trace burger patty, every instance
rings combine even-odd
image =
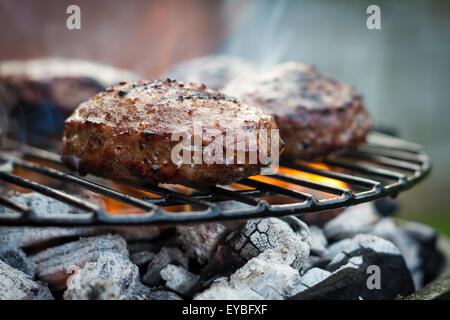
[[[69,116],[78,105],[106,88],[121,81],[136,79],[136,75],[130,72],[99,64],[82,60],[59,58],[41,58],[37,59],[4,61],[0,63],[0,102],[7,107],[12,118],[25,120],[25,124],[18,124],[23,127],[25,125],[32,135],[51,135],[57,133],[61,134],[64,127],[64,119]]]
[[[189,82],[204,83],[210,88],[215,90],[219,90],[225,86],[230,80],[243,73],[252,72],[253,66],[242,59],[236,57],[224,55],[219,55],[217,56],[206,56],[183,62],[175,66],[166,73],[167,77]]]
[[[283,157],[291,159],[304,159],[309,160],[325,154],[336,149],[355,145],[364,141],[367,133],[370,129],[371,123],[369,115],[363,105],[361,96],[355,89],[338,81],[329,74],[318,72],[314,67],[294,62],[289,62],[272,67],[263,71],[234,79],[222,90],[227,94],[238,97],[244,102],[257,107],[273,115],[280,130],[280,135],[286,146]]]
[[[237,130],[253,131],[276,129],[276,124],[272,117],[259,109],[239,102],[205,86],[167,79],[163,80],[125,82],[110,88],[81,104],[65,122],[62,151],[62,160],[82,174],[90,173],[120,181],[142,184],[156,184],[160,182],[189,185],[197,188],[218,184],[227,184],[258,173],[264,165],[259,161],[253,164],[221,163],[207,164],[204,160],[199,164],[182,162],[182,153],[177,153],[173,162],[171,155],[173,148],[179,143],[180,139],[173,139],[172,134],[180,132],[189,137],[199,137],[194,128],[194,123],[201,123],[202,129],[200,136],[214,130],[233,138],[234,152],[245,152],[248,159],[248,144],[243,145],[237,143],[242,137]],[[213,140],[203,137],[200,147],[203,152]],[[196,149],[190,143],[187,147],[189,154]],[[264,146],[270,151],[270,142]]]

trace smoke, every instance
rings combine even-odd
[[[230,0],[226,0],[223,7],[223,13],[226,17],[226,21],[229,21],[231,33],[227,37],[224,42],[222,50],[225,54],[240,56],[251,61],[260,67],[267,67],[278,63],[284,60],[289,50],[289,45],[294,38],[293,30],[283,25],[284,17],[289,14],[286,0],[276,1],[272,1],[248,0],[243,7],[242,1]]]

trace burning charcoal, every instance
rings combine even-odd
[[[318,268],[312,268],[305,273],[303,274],[299,291],[301,292],[306,290],[310,288],[319,283],[327,278],[331,275],[331,272]]]
[[[376,222],[380,220],[380,216],[374,208],[372,202],[351,207],[345,210],[340,214],[325,224],[324,229],[325,236],[330,240],[334,241],[352,237],[358,234],[370,232],[373,228]]]
[[[419,255],[422,262],[423,278],[423,282],[427,283],[435,278],[441,270],[444,258],[437,248],[437,234],[435,230],[428,226],[419,223],[409,222],[400,227],[401,231],[405,233],[418,242],[419,246]]]
[[[228,278],[221,278],[214,281],[210,288],[195,296],[194,299],[199,300],[210,300],[223,299],[227,300],[231,299],[258,300],[264,299],[279,300],[287,298],[297,293],[301,283],[300,275],[298,271],[289,265],[291,260],[279,250],[269,249],[258,256],[250,260],[227,279]]]
[[[311,254],[317,255],[319,256],[326,251],[326,248],[328,244],[328,242],[323,232],[319,227],[315,226],[310,226],[309,228],[311,239]]]
[[[140,251],[138,252],[132,253],[130,257],[131,261],[139,267],[143,267],[144,266],[148,263],[154,258],[155,254],[151,252],[147,251]]]
[[[121,294],[119,286],[114,282],[109,280],[105,280],[97,278],[89,282],[81,282],[79,288],[75,290],[67,290],[64,294],[64,299],[67,300],[123,300],[127,298]]]
[[[361,285],[364,280],[363,274],[359,270],[355,268],[351,261],[347,264],[342,266],[337,270],[330,274],[328,277],[306,289],[302,284],[299,289],[301,292],[290,298],[296,300],[354,300],[360,298],[359,294],[361,291]],[[321,276],[325,276],[325,273],[321,273]],[[356,258],[352,258],[351,260]]]
[[[249,220],[243,228],[232,235],[228,243],[243,259],[248,260],[269,249],[276,249],[283,253],[291,266],[296,269],[300,269],[304,261],[309,254],[310,248],[310,239],[308,227],[298,219],[292,216],[287,218],[287,222],[276,218],[272,218],[253,220]]]
[[[392,218],[384,218],[377,223],[371,233],[372,234],[378,236],[395,244],[404,258],[407,266],[411,273],[416,289],[422,288],[424,281],[423,262],[420,255],[420,244],[410,235],[404,231],[398,228]]]
[[[86,238],[55,247],[47,249],[39,253],[32,257],[36,266],[36,273],[39,278],[49,283],[52,288],[56,290],[66,289],[67,285],[66,281],[70,274],[83,266],[87,263],[96,261],[103,253],[112,252],[124,255],[128,255],[125,241],[119,236],[113,236],[108,235],[96,237]]]
[[[189,296],[198,283],[199,279],[199,276],[193,274],[182,267],[169,264],[161,270],[160,274],[162,279],[166,282],[166,287],[182,295]]]
[[[149,298],[150,292],[150,288],[145,287],[139,280],[139,272],[138,267],[131,262],[126,255],[122,253],[112,252],[103,252],[95,262],[88,262],[70,279],[67,290],[64,297],[67,299],[74,297],[81,296],[82,291],[89,292],[89,288],[94,288],[98,296],[107,296],[105,291],[101,292],[102,289],[109,291],[115,292],[114,297],[120,298],[123,294],[127,299],[136,300],[144,300]],[[119,290],[120,295],[117,295],[117,290],[109,286],[105,287],[103,282],[98,282],[99,279],[111,281],[116,285]]]
[[[321,256],[317,256],[311,255],[307,257],[302,268],[301,273],[302,275],[309,270],[313,268],[324,268],[330,261],[330,259],[325,258]]]
[[[358,235],[353,238],[340,241],[345,242],[345,246],[339,243],[339,242],[331,246],[342,248],[341,252],[337,253],[326,269],[329,271],[334,272],[344,265],[349,264],[360,272],[363,276],[364,281],[358,286],[360,290],[359,295],[364,299],[393,299],[399,294],[405,296],[414,291],[414,284],[405,261],[397,247],[390,242],[378,237],[370,235]],[[366,282],[371,273],[367,272],[369,266],[377,266],[380,270],[380,289],[374,290],[369,289]]]
[[[47,227],[43,228],[37,227],[0,227],[0,245],[2,246],[26,248],[30,247],[34,247],[39,245],[57,240],[83,236],[90,236],[96,233],[95,228],[77,227],[69,228]]]
[[[221,243],[226,236],[230,232],[223,224],[217,223],[204,223],[206,224],[201,224],[189,226],[177,226],[178,237],[178,241],[180,245],[186,252],[189,257],[197,260],[201,265],[209,260],[210,260],[218,244]]]
[[[26,255],[20,248],[8,249],[2,249],[0,246],[0,260],[6,263],[12,267],[21,271],[27,274],[32,278],[34,278],[35,272],[35,266],[33,262]]]
[[[148,266],[147,271],[142,280],[146,285],[153,286],[157,285],[162,284],[162,279],[160,273],[163,268],[170,264],[180,265],[187,269],[188,269],[188,258],[177,248],[171,248],[163,247],[154,257]]]
[[[149,299],[152,300],[183,300],[182,298],[173,292],[166,290],[152,290],[149,296]]]
[[[31,277],[23,272],[12,267],[0,260],[0,300],[52,300],[53,297],[47,287],[37,282],[33,281]]]
[[[399,228],[408,234],[419,242],[425,247],[430,248],[435,248],[437,240],[437,235],[436,231],[432,228],[428,226],[419,223],[413,222],[408,222]]]

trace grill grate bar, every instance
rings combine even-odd
[[[307,213],[349,206],[388,195],[395,195],[399,192],[410,187],[425,177],[430,169],[430,161],[421,146],[381,134],[371,133],[368,138],[368,143],[353,149],[339,151],[326,157],[323,162],[327,167],[320,168],[303,161],[283,164],[285,167],[325,178],[333,179],[346,184],[346,187],[339,187],[302,177],[280,172],[269,177],[299,187],[334,195],[327,198],[318,200],[309,192],[304,192],[259,180],[255,176],[237,182],[241,185],[251,187],[251,190],[230,190],[226,187],[216,186],[206,191],[198,191],[189,195],[153,185],[131,186],[141,197],[131,196],[90,181],[75,174],[59,170],[14,156],[0,151],[0,161],[4,162],[0,169],[0,180],[35,191],[89,213],[65,214],[37,215],[33,210],[0,194],[0,205],[7,207],[19,214],[13,215],[0,214],[0,224],[17,225],[71,225],[114,224],[119,225],[166,224],[213,221],[227,219],[237,219]],[[112,214],[95,205],[77,197],[25,178],[12,174],[7,164],[33,171],[63,182],[74,185],[145,211],[143,214]],[[42,160],[62,166],[59,155],[36,148],[15,143],[17,150],[24,150],[29,158]],[[299,201],[295,203],[281,204],[270,204],[265,200],[260,198],[271,194],[284,196]],[[188,204],[201,209],[200,211],[180,212],[168,212],[164,207],[181,204]],[[231,200],[243,205],[223,209],[218,201]],[[162,198],[148,198],[144,191],[159,195]],[[351,187],[357,187],[359,191],[355,191]]]

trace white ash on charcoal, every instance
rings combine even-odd
[[[393,299],[398,295],[405,296],[414,292],[414,284],[406,264],[405,260],[396,246],[390,242],[377,236],[360,234],[350,239],[345,239],[330,246],[326,253],[328,257],[332,259],[325,269],[333,273],[344,265],[352,267],[359,271],[362,275],[363,281],[354,284],[358,290],[358,295],[365,299]],[[367,284],[367,280],[370,275],[367,271],[369,266],[377,266],[380,271],[380,284],[379,289],[375,290],[370,289]],[[333,298],[329,296],[326,298]]]
[[[23,250],[19,248],[8,248],[0,247],[0,260],[1,260],[12,267],[21,271],[27,274],[33,279],[35,275],[35,265],[33,261],[29,258],[27,256]]]
[[[155,286],[163,284],[163,280],[161,276],[161,270],[170,264],[183,267],[186,269],[188,269],[189,260],[181,250],[177,248],[173,247],[163,247],[153,258],[148,265],[147,270],[142,279],[143,283],[149,286]]]
[[[317,277],[306,278],[305,283],[300,284],[299,293],[289,298],[293,300],[355,300],[363,298],[359,295],[361,290],[360,286],[363,281],[363,274],[352,264],[353,260],[347,264],[342,266],[337,270],[331,273],[326,277],[326,271],[322,272]],[[318,280],[323,277],[323,279],[316,283],[314,283],[316,279]]]
[[[228,227],[226,223],[204,223],[206,224],[201,224],[186,226],[177,226],[176,228],[178,235],[178,243],[185,251],[188,256],[194,259],[202,265],[211,259],[218,245],[222,243],[227,235],[236,228]]]
[[[64,294],[64,299],[67,300],[126,300],[126,297],[122,294],[120,289],[118,285],[113,281],[97,278],[90,281],[82,281],[79,286],[75,289],[68,289]]]
[[[358,234],[370,232],[381,218],[380,214],[376,210],[372,202],[368,203],[365,203],[348,208],[325,224],[323,230],[326,237],[331,241],[335,241],[352,237]]]
[[[243,258],[247,261],[269,249],[274,249],[280,251],[292,267],[296,269],[300,269],[305,259],[310,254],[311,241],[308,228],[305,223],[292,216],[282,219],[274,218],[270,218],[254,220],[248,220],[244,227],[230,235],[227,243]]]
[[[54,299],[48,288],[43,284],[33,280],[31,276],[23,272],[12,267],[1,260],[0,261],[0,300],[52,300]]]
[[[97,261],[101,255],[107,252],[112,252],[128,256],[125,240],[119,236],[106,235],[104,236],[85,238],[58,246],[49,248],[36,254],[32,258],[36,266],[36,274],[38,278],[48,283],[52,289],[57,290],[67,289],[67,278],[76,270],[83,267],[86,263]]]
[[[309,230],[311,238],[311,254],[314,255],[319,256],[323,254],[326,250],[326,248],[328,245],[328,241],[322,229],[318,227],[313,225],[314,226],[309,226]]]
[[[187,270],[183,267],[169,264],[163,268],[160,273],[161,277],[165,282],[165,286],[170,289],[182,295],[187,296],[191,295],[198,285],[199,281],[199,276],[192,273]]]
[[[331,272],[315,267],[314,267],[305,272],[302,276],[301,281],[300,287],[298,291],[301,292],[306,290],[312,287],[326,279],[331,275]]]
[[[249,220],[241,227],[228,235],[224,243],[219,245],[215,251],[213,258],[202,270],[201,277],[203,284],[207,286],[210,282],[222,276],[228,276],[252,258],[269,249],[274,249],[280,251],[292,267],[299,270],[310,251],[310,239],[308,227],[296,217],[290,216],[282,219],[272,218]]]
[[[47,242],[82,236],[91,236],[111,233],[121,235],[126,241],[146,241],[156,239],[161,235],[160,228],[153,226],[97,226],[93,227],[73,227],[69,228],[51,227],[42,228],[28,227],[0,227],[0,244],[12,247],[24,247],[36,246]],[[61,214],[76,214],[82,212],[81,210],[49,197],[34,192],[28,193],[8,192],[7,196],[14,201],[25,205],[42,215]],[[80,198],[101,206],[105,204],[99,197],[88,194],[80,194]],[[0,214],[14,213],[11,209],[0,206]]]
[[[260,300],[264,299],[279,300],[285,299],[294,296],[298,291],[300,287],[301,281],[300,275],[298,270],[290,266],[292,262],[290,258],[280,250],[274,249],[268,249],[256,257],[251,259],[228,278],[224,277],[214,281],[209,288],[194,297],[195,300],[236,300],[240,299],[245,300]]]
[[[93,291],[98,297],[108,298],[112,292],[111,298],[118,299],[143,300],[151,299],[151,289],[143,285],[140,280],[138,267],[132,263],[124,253],[109,252],[105,252],[94,262],[88,262],[69,279],[68,283],[68,287],[64,294],[64,298],[68,300],[75,299],[89,299]]]

